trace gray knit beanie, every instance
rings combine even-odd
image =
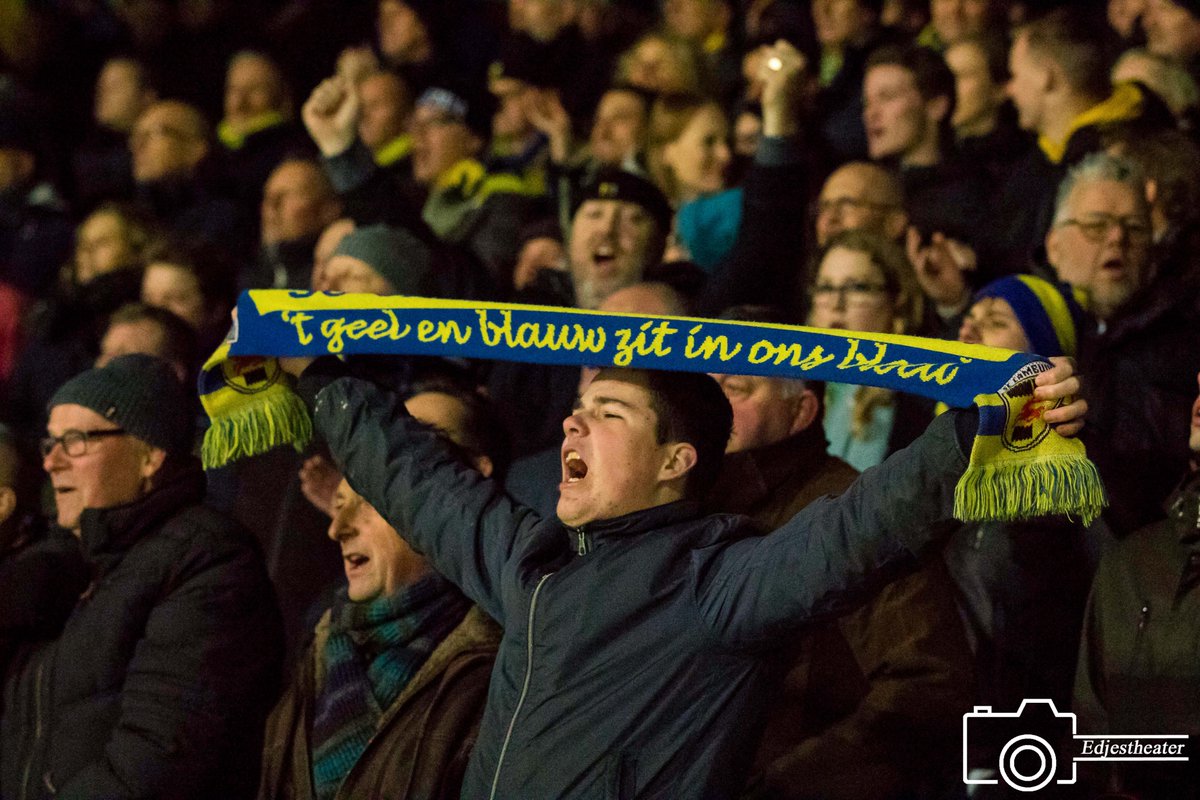
[[[342,239],[333,254],[349,256],[361,260],[391,283],[397,294],[424,296],[431,282],[432,272],[432,253],[428,246],[407,230],[380,224],[376,224],[357,228]]]
[[[88,370],[64,383],[53,396],[48,407],[74,403],[92,410],[118,425],[131,435],[151,445],[176,454],[190,452],[193,443],[194,427],[190,401],[174,370],[165,361],[143,354],[129,354],[114,359],[105,366]]]

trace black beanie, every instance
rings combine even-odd
[[[634,203],[640,206],[655,219],[661,233],[665,235],[670,232],[673,211],[663,192],[651,181],[633,173],[613,167],[609,167],[600,170],[583,186],[573,210],[573,214],[586,200],[616,200]]]
[[[389,282],[397,294],[423,296],[428,295],[432,276],[432,253],[429,246],[405,229],[380,224],[358,227],[340,241],[333,254],[353,257],[363,262]]]
[[[190,400],[173,368],[162,360],[145,354],[129,354],[114,359],[103,367],[90,369],[64,383],[54,394],[48,408],[71,403],[86,407],[119,426],[131,435],[153,446],[174,454],[185,454],[191,451],[195,431]]]

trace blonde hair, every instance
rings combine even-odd
[[[902,248],[891,240],[866,230],[851,230],[841,232],[832,238],[821,251],[817,262],[818,266],[833,249],[839,248],[865,254],[882,275],[887,292],[892,303],[893,327],[892,334],[913,334],[924,325],[926,311],[925,300],[914,270]],[[855,392],[850,428],[852,437],[861,441],[866,439],[869,427],[877,409],[893,406],[894,391],[877,387],[858,386]]]
[[[712,99],[694,94],[675,93],[659,96],[652,105],[649,117],[646,150],[646,163],[651,178],[673,203],[678,196],[680,186],[673,169],[664,162],[663,155],[666,146],[676,141],[695,117],[703,110],[710,107],[720,110],[720,106]]]

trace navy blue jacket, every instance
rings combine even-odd
[[[693,502],[676,502],[571,530],[511,501],[496,483],[459,464],[436,435],[406,414],[399,400],[364,380],[324,375],[320,367],[305,373],[300,386],[314,407],[314,421],[351,484],[399,530],[412,531],[411,544],[505,628],[481,729],[464,784],[464,798],[715,798],[736,796],[743,783],[761,731],[763,709],[778,678],[777,650],[807,623],[834,616],[897,575],[931,537],[931,524],[951,516],[954,485],[967,463],[959,439],[973,427],[970,413],[942,415],[918,443],[864,474],[842,497],[815,502],[773,534],[760,538],[747,517],[703,514]]]

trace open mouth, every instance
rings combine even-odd
[[[1116,257],[1115,257],[1104,260],[1101,264],[1101,270],[1108,272],[1113,272],[1120,273],[1125,271],[1125,265],[1123,259]]]
[[[610,271],[616,260],[616,249],[609,245],[602,245],[594,250],[592,254],[592,259],[597,268],[602,271]]]
[[[347,573],[356,571],[364,567],[369,562],[370,558],[364,554],[356,553],[350,553],[343,556],[346,566]]]
[[[568,450],[564,456],[565,483],[571,484],[579,481],[586,477],[588,470],[587,464],[576,450]]]

